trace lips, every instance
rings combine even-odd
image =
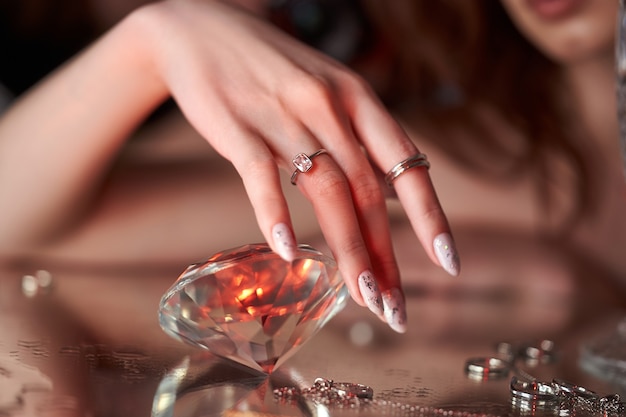
[[[530,9],[540,17],[546,19],[557,19],[565,17],[574,12],[581,4],[584,0],[527,0],[527,3]]]

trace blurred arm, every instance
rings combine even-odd
[[[7,253],[17,252],[53,236],[79,216],[94,188],[102,179],[114,156],[126,138],[151,111],[166,98],[167,91],[152,69],[145,50],[145,34],[140,15],[133,14],[92,46],[44,80],[21,98],[0,120],[0,252]]]

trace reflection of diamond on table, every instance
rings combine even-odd
[[[294,353],[296,349],[309,339],[346,305],[347,291],[333,260],[310,247],[301,245],[296,259],[291,263],[285,262],[265,244],[245,246],[216,254],[206,262],[189,266],[162,298],[160,305],[160,323],[165,332],[178,339],[209,350],[216,355],[227,358],[268,373]]]

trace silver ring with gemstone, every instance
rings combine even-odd
[[[291,184],[296,186],[296,178],[299,173],[305,173],[312,169],[313,165],[313,159],[318,156],[324,154],[329,153],[324,149],[319,149],[319,150],[309,155],[302,153],[297,154],[292,160],[292,162],[296,169],[291,176]]]
[[[422,153],[417,153],[402,161],[394,166],[385,176],[385,181],[389,187],[393,187],[393,181],[399,177],[402,174],[412,168],[419,167],[424,167],[428,169],[430,168],[430,164],[428,160],[426,155]]]

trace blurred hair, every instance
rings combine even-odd
[[[553,197],[555,189],[574,192],[573,207],[567,219],[561,219],[562,230],[593,208],[591,172],[585,158],[587,145],[581,138],[568,113],[567,100],[559,67],[544,56],[520,34],[499,2],[495,0],[397,0],[386,2],[364,0],[375,24],[387,43],[391,76],[383,94],[391,105],[409,104],[420,112],[420,117],[435,125],[443,137],[428,138],[463,166],[492,178],[508,181],[530,171],[536,176],[540,200],[549,215],[557,203]],[[496,116],[519,133],[519,137],[499,137],[490,126],[489,113]],[[564,164],[553,164],[556,154]],[[487,116],[480,109],[489,109]],[[568,174],[563,176],[563,166]]]
[[[65,0],[61,1],[43,0],[0,0],[0,49],[2,53],[0,69],[0,80],[15,96],[22,93],[94,39],[96,34],[88,2],[84,0]]]

